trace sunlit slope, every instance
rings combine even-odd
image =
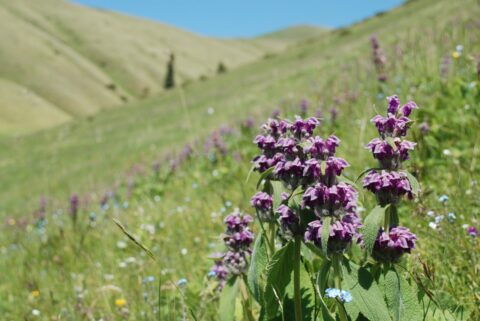
[[[175,53],[177,82],[215,75],[219,63],[222,62],[230,69],[262,57],[267,53],[284,49],[292,41],[284,42],[281,38],[273,41],[221,40],[204,37],[163,24],[106,11],[89,8],[61,0],[0,0],[0,77],[15,83],[28,89],[57,108],[59,113],[64,113],[72,117],[88,115],[107,108],[156,94],[162,90],[169,53]],[[29,113],[22,113],[23,122],[14,128],[36,130],[39,122],[44,128],[58,124],[58,118],[46,116],[40,119]],[[4,118],[18,118],[23,109],[17,108],[14,101],[9,101],[7,96],[1,96],[4,108],[0,109],[0,115]],[[0,134],[13,134],[6,128],[0,128]]]
[[[16,140],[0,138],[0,175],[2,182],[0,193],[0,213],[16,212],[27,204],[35,206],[39,195],[44,194],[66,198],[71,191],[81,192],[108,186],[132,164],[139,161],[148,161],[170,150],[180,148],[186,141],[193,141],[225,123],[237,123],[249,114],[263,115],[281,102],[293,105],[306,96],[313,101],[314,106],[322,106],[325,113],[338,99],[345,102],[338,107],[341,115],[348,110],[348,118],[341,120],[349,125],[347,133],[338,133],[352,149],[367,142],[367,138],[361,130],[373,112],[369,107],[377,103],[376,99],[379,88],[371,58],[370,35],[376,33],[388,57],[388,72],[391,79],[382,90],[388,94],[396,92],[404,97],[414,97],[419,105],[433,104],[435,92],[426,95],[416,94],[415,90],[429,88],[428,81],[439,81],[439,67],[445,54],[450,54],[459,42],[470,52],[476,52],[479,43],[476,23],[480,10],[474,0],[460,2],[427,0],[412,2],[391,12],[359,24],[341,32],[337,31],[273,57],[256,62],[203,82],[199,82],[125,107],[100,113],[92,120],[83,120]],[[353,92],[358,100],[351,104],[346,97]],[[213,115],[206,112],[211,106],[214,111]]]

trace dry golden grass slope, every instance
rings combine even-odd
[[[193,80],[214,74],[220,61],[232,68],[259,59],[268,53],[277,52],[294,43],[297,36],[300,40],[323,33],[321,28],[302,28],[292,31],[281,31],[275,36],[243,40],[223,40],[204,37],[163,24],[106,11],[86,7],[62,0],[0,0],[0,37],[2,44],[0,48],[0,134],[13,135],[26,133],[60,124],[75,117],[89,115],[105,109],[161,92],[169,53],[174,52],[176,56],[176,75],[178,81]]]

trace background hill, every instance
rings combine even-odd
[[[2,41],[0,54],[0,134],[20,134],[57,125],[79,116],[91,115],[97,112],[154,95],[161,92],[170,53],[174,52],[176,59],[176,76],[179,83],[213,75],[221,61],[230,69],[261,58],[269,53],[279,52],[297,41],[319,34],[324,30],[312,27],[288,30],[263,38],[248,40],[223,40],[204,37],[167,25],[106,11],[89,8],[62,0],[0,0],[0,37]]]

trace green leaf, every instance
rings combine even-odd
[[[275,211],[281,204],[281,195],[283,192],[287,192],[287,190],[284,186],[280,181],[271,181],[271,182],[273,189],[273,193],[272,197],[273,203],[273,210]]]
[[[417,196],[420,191],[420,185],[418,181],[412,174],[407,171],[404,171],[404,172],[407,176],[407,178],[410,184],[412,191],[415,196]]]
[[[373,209],[365,219],[364,224],[363,232],[365,248],[368,254],[371,254],[379,229],[381,226],[385,216],[385,212],[389,206],[388,204],[385,208],[378,205]]]
[[[322,264],[319,270],[317,278],[317,282],[320,293],[323,295],[327,286],[328,277],[332,262],[328,260],[323,260]]]
[[[330,235],[330,230],[332,218],[328,216],[323,219],[321,238],[321,242],[322,252],[323,252],[325,256],[327,256],[328,246],[328,242]]]
[[[385,140],[393,149],[397,149],[397,146],[395,142],[394,138],[390,137],[386,137]]]
[[[358,314],[358,311],[371,321],[389,321],[391,320],[388,309],[384,300],[381,290],[368,270],[353,263],[348,263],[342,267],[343,273],[343,289],[347,290],[351,293],[353,300],[345,305],[346,310],[349,315],[353,315]]]
[[[423,321],[423,312],[418,301],[416,292],[410,285],[396,270],[393,268],[386,273],[384,282],[386,302],[394,321]]]
[[[286,288],[291,281],[293,268],[294,246],[293,242],[291,241],[273,255],[267,267],[267,282],[265,290],[264,301],[267,317],[274,317],[276,314],[285,294]]]
[[[255,242],[251,258],[251,260],[247,276],[247,285],[250,291],[258,303],[262,304],[263,300],[265,282],[264,278],[264,274],[268,261],[267,246],[265,237],[262,231],[257,238]]]
[[[223,289],[220,297],[219,308],[219,321],[235,321],[235,314],[236,298],[239,291],[239,283],[237,277],[231,277],[226,283]]]
[[[271,167],[268,169],[260,175],[260,176],[257,183],[256,187],[257,191],[259,187],[264,179],[265,179],[273,172],[274,168],[275,167]]]

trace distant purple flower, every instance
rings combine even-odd
[[[307,114],[308,109],[310,105],[310,101],[306,99],[302,99],[300,103],[300,112],[303,117]]]
[[[315,117],[318,119],[323,119],[323,113],[321,109],[320,108],[316,110],[315,113]]]
[[[383,262],[397,262],[404,253],[409,253],[415,248],[415,244],[416,238],[415,234],[411,233],[409,229],[404,227],[393,227],[387,234],[384,230],[380,230],[374,245],[372,256],[377,260]]]
[[[73,220],[75,221],[77,217],[77,213],[79,208],[79,199],[78,195],[74,193],[74,194],[71,195],[69,201],[69,213]]]
[[[418,109],[418,107],[415,102],[411,101],[409,101],[404,105],[402,106],[401,111],[403,115],[403,116],[408,117],[414,109]]]
[[[255,119],[252,117],[248,117],[248,118],[244,120],[243,125],[242,123],[243,128],[250,130],[251,129],[255,126]]]
[[[393,172],[395,171],[388,172],[383,169],[380,173],[372,169],[365,177],[363,181],[363,186],[367,189],[376,194],[379,203],[383,206],[392,203],[394,204],[398,202],[402,196],[406,195],[410,198],[413,198],[412,190],[406,174],[402,172]]]
[[[338,117],[339,112],[337,108],[334,106],[332,107],[331,107],[329,111],[330,113],[330,119],[332,123],[335,123]]]
[[[279,118],[280,114],[281,114],[281,110],[279,108],[275,108],[272,112],[271,117],[272,118],[276,119]]]
[[[467,228],[467,232],[470,236],[475,238],[476,237],[479,235],[478,231],[476,227],[471,226]]]
[[[423,122],[419,125],[420,133],[421,131],[422,135],[426,135],[430,132],[430,128],[429,124],[425,121]]]

